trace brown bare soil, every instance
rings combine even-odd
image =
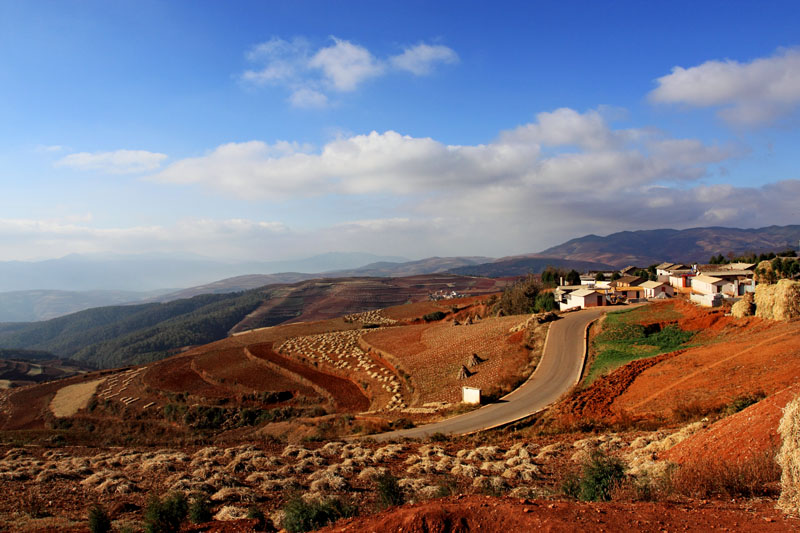
[[[370,532],[401,531],[405,533],[434,533],[480,531],[538,531],[561,532],[592,531],[639,531],[643,532],[732,530],[739,531],[793,531],[798,527],[798,521],[783,517],[768,503],[753,504],[706,502],[691,506],[679,503],[600,503],[558,502],[478,496],[466,496],[433,501],[390,510],[371,517],[346,520],[318,531],[327,533],[351,531]]]
[[[379,351],[389,353],[403,370],[410,375],[415,386],[415,403],[422,404],[429,402],[456,402],[460,400],[462,386],[478,387],[485,390],[515,376],[527,363],[527,352],[521,344],[506,341],[512,335],[508,330],[524,321],[525,317],[504,317],[486,319],[471,325],[454,326],[452,322],[391,328],[366,334],[362,341]],[[485,361],[469,370],[474,373],[465,379],[459,379],[459,370],[474,353]]]
[[[780,436],[777,430],[785,405],[800,394],[800,384],[795,384],[737,413],[717,421],[707,429],[690,437],[665,453],[662,458],[679,463],[689,463],[705,457],[713,457],[732,462],[744,462],[765,454],[771,454],[780,444]]]
[[[358,412],[366,410],[369,406],[369,400],[357,386],[351,381],[315,370],[310,367],[275,353],[270,343],[250,346],[251,353],[255,356],[285,368],[327,391],[332,395],[337,406],[341,412]]]

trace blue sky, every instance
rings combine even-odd
[[[307,256],[329,251],[361,251],[418,258],[433,255],[505,255],[536,251],[578,235],[632,229],[717,225],[751,227],[800,222],[798,157],[800,88],[800,3],[672,2],[262,2],[100,1],[0,2],[0,260],[54,258],[70,253],[181,252],[235,260],[272,260]]]

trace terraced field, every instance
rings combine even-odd
[[[389,354],[406,373],[410,375],[415,389],[413,405],[421,407],[423,403],[436,402],[451,403],[461,401],[461,386],[477,387],[484,390],[511,377],[527,364],[527,352],[521,345],[518,339],[513,339],[510,329],[524,321],[521,317],[488,318],[472,325],[454,326],[452,322],[408,326],[369,332],[363,338],[364,343],[375,350]],[[483,361],[475,367],[467,364],[474,354]],[[465,365],[470,375],[461,379],[458,374]]]

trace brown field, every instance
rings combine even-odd
[[[363,341],[377,350],[390,354],[401,368],[412,377],[415,388],[415,406],[430,402],[460,402],[462,386],[472,386],[485,390],[513,376],[527,364],[527,352],[519,342],[509,342],[511,328],[523,322],[523,317],[509,317],[485,319],[473,325],[455,326],[451,322],[390,328],[365,335]],[[458,379],[459,369],[473,353],[486,361],[470,370],[475,373],[463,381]]]

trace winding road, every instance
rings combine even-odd
[[[534,373],[524,384],[497,402],[459,416],[411,429],[395,431],[369,436],[377,440],[387,440],[401,438],[425,438],[435,433],[452,434],[466,434],[501,426],[529,416],[545,408],[556,401],[579,381],[583,369],[585,344],[585,332],[588,324],[609,310],[606,306],[569,313],[551,324],[542,358]]]

